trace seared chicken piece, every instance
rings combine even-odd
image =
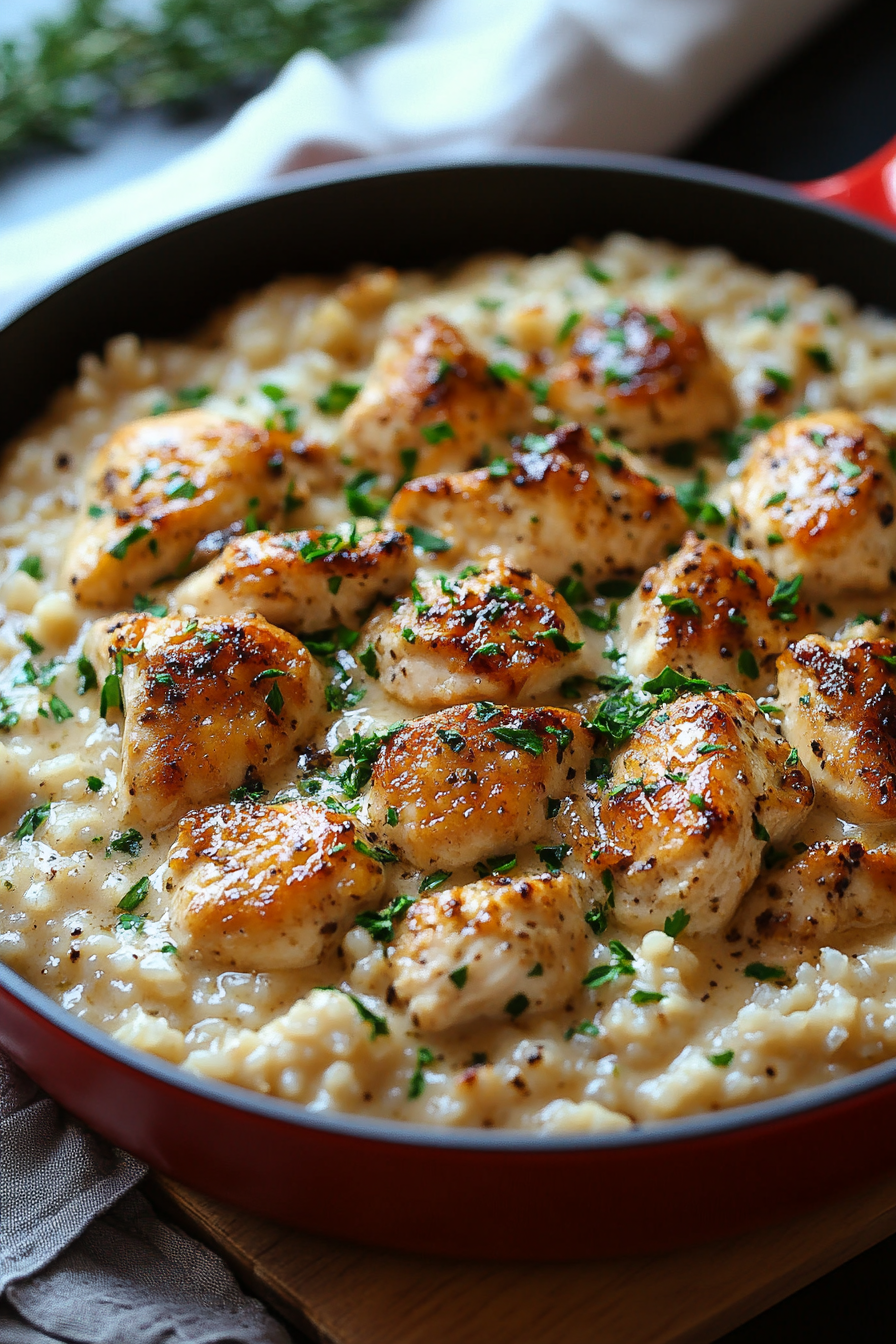
[[[882,432],[852,411],[836,410],[784,420],[754,441],[740,478],[732,485],[741,545],[782,578],[803,574],[806,594],[824,598],[843,592],[860,590],[885,591],[896,566],[896,475],[888,459],[886,439]]]
[[[417,568],[409,535],[394,531],[369,533],[355,540],[343,533],[317,530],[274,535],[259,531],[232,541],[217,559],[184,581],[172,594],[169,605],[181,611],[217,615],[245,609],[257,612],[273,623],[298,633],[319,631],[339,624],[356,627],[365,612],[379,599],[390,597],[407,588]]]
[[[496,560],[483,571],[458,580],[423,580],[414,588],[414,595],[372,618],[363,632],[374,648],[382,686],[389,694],[416,708],[440,708],[473,700],[513,701],[538,697],[576,670],[582,634],[578,619],[565,600],[531,571],[518,569]]]
[[[712,933],[724,928],[759,872],[765,841],[778,843],[789,836],[803,820],[813,800],[808,773],[799,763],[789,764],[790,746],[776,735],[753,700],[747,695],[711,692],[704,695],[686,695],[665,706],[638,729],[616,758],[600,803],[600,821],[607,845],[598,862],[610,870],[615,882],[615,913],[621,925],[641,933],[658,927],[681,906],[690,917],[689,933]]]
[[[190,562],[193,550],[204,537],[250,515],[264,516],[280,507],[292,482],[292,502],[299,503],[308,490],[297,492],[293,471],[302,458],[304,445],[293,443],[293,436],[280,432],[262,430],[200,410],[191,410],[137,420],[114,431],[90,466],[81,519],[73,532],[63,568],[63,581],[70,586],[75,600],[89,606],[118,607]]]
[[[547,404],[574,420],[596,421],[605,432],[635,450],[659,448],[681,439],[701,439],[714,429],[729,427],[737,415],[729,374],[717,356],[709,351],[700,328],[669,309],[650,314],[634,306],[621,311],[609,307],[602,315],[589,317],[573,330],[569,358],[551,373]]]
[[[531,399],[517,380],[504,381],[490,372],[486,359],[470,349],[458,331],[440,317],[430,316],[411,331],[382,339],[365,386],[343,416],[341,439],[346,456],[360,466],[396,480],[415,471],[460,470],[472,464],[487,446],[493,448],[530,424]]]
[[[323,698],[320,672],[310,654],[294,637],[268,624],[263,618],[244,614],[225,619],[123,616],[95,624],[85,649],[108,675],[103,697],[114,707],[123,699],[122,770],[120,791],[123,808],[157,830],[194,806],[222,799],[237,786],[257,784],[262,772],[279,763],[310,737],[319,720]]]
[[[809,629],[810,605],[789,596],[789,589],[779,585],[753,558],[738,558],[725,546],[710,540],[700,540],[690,531],[676,555],[645,572],[638,591],[628,604],[628,673],[656,677],[666,665],[687,676],[698,677],[757,694],[764,693],[775,678],[775,659],[788,643]]]
[[[591,736],[578,713],[550,708],[511,710],[480,702],[421,717],[399,728],[382,749],[374,767],[370,803],[370,821],[380,834],[385,834],[409,863],[422,870],[454,869],[532,841],[541,841],[553,834],[547,799],[562,799],[582,783],[591,753]]]
[[[491,878],[421,898],[408,911],[396,939],[393,959],[395,995],[407,1005],[413,1024],[427,1031],[442,1030],[482,1017],[518,1017],[522,1012],[555,1009],[577,990],[588,963],[589,935],[570,877],[562,873],[555,877]]]
[[[827,803],[842,818],[855,824],[896,821],[896,642],[889,639],[830,641],[819,635],[811,635],[784,652],[778,660],[779,702],[784,708],[784,731],[808,767],[820,801]]]
[[[274,805],[243,804],[209,807],[188,813],[181,822],[177,839],[169,852],[166,890],[170,895],[170,916],[180,955],[193,953],[243,971],[272,971],[313,966],[337,945],[361,911],[377,904],[385,886],[382,866],[357,846],[365,844],[354,820],[302,799]]]
[[[574,424],[535,441],[538,450],[514,452],[511,463],[454,475],[433,476],[408,482],[393,499],[388,520],[397,527],[419,526],[442,535],[453,544],[445,559],[449,563],[502,556],[512,565],[533,570],[549,583],[557,582],[577,563],[589,585],[615,575],[638,576],[684,534],[688,522],[671,489],[658,486],[628,467],[619,456],[599,450],[586,430]]]
[[[896,854],[885,848],[868,849],[857,840],[818,842],[784,865],[764,874],[747,898],[736,920],[738,932],[754,946],[757,940],[772,940],[795,950],[823,944],[849,930],[896,922]]]

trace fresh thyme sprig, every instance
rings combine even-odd
[[[62,18],[40,21],[27,38],[0,43],[0,157],[41,141],[76,146],[79,132],[90,122],[124,108],[199,104],[214,90],[226,89],[244,95],[254,92],[298,51],[313,46],[336,60],[384,38],[390,21],[406,7],[409,0],[159,0],[148,20],[139,17],[115,0],[73,0]]]

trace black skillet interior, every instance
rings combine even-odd
[[[183,334],[236,295],[285,273],[337,272],[358,260],[407,267],[430,266],[486,249],[510,249],[528,253],[551,250],[583,235],[598,238],[618,228],[687,245],[723,245],[745,260],[775,269],[800,269],[846,288],[861,302],[896,311],[896,234],[802,201],[786,189],[720,170],[633,156],[531,151],[482,161],[435,164],[403,159],[380,165],[353,164],[302,174],[262,195],[149,238],[73,278],[0,331],[0,445],[20,429],[75,372],[78,356],[124,330],[151,337]]]

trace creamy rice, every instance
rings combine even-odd
[[[445,279],[422,274],[382,278],[384,304],[364,306],[352,285],[305,278],[278,281],[216,318],[195,343],[145,342],[126,334],[109,342],[102,358],[85,354],[75,386],[60,393],[44,418],[7,451],[0,479],[0,691],[9,724],[0,739],[0,952],[7,963],[77,1016],[192,1072],[326,1109],[441,1124],[594,1132],[755,1101],[843,1076],[896,1054],[896,939],[887,927],[842,939],[791,971],[785,986],[749,981],[723,938],[620,935],[633,954],[634,978],[583,991],[564,1011],[423,1034],[386,999],[390,978],[387,950],[359,926],[348,932],[338,954],[310,970],[269,973],[224,971],[176,953],[166,913],[165,858],[176,828],[145,836],[136,855],[108,849],[120,826],[113,802],[120,762],[121,726],[100,717],[98,692],[79,693],[78,657],[85,627],[101,613],[79,609],[57,579],[81,497],[83,467],[111,429],[154,411],[202,398],[204,408],[260,426],[278,410],[263,387],[283,388],[303,438],[339,450],[339,418],[319,412],[315,400],[334,381],[362,383],[381,333],[441,313],[495,362],[548,342],[569,313],[624,298],[653,309],[672,307],[701,324],[708,341],[730,370],[743,419],[755,415],[770,366],[794,384],[777,409],[852,407],[888,431],[896,430],[896,321],[856,308],[848,295],[791,272],[772,277],[715,249],[691,251],[617,234],[604,242],[533,259],[510,256],[478,258]],[[321,744],[409,717],[345,656],[365,699],[327,724]],[[145,874],[151,882],[143,926],[124,930],[115,921],[116,902]],[[331,525],[346,517],[341,489],[308,504],[300,525]],[[859,829],[813,811],[802,836],[861,836]],[[710,447],[702,459],[724,508],[731,467]],[[314,987],[342,983],[389,1028],[375,1037],[350,996]],[[398,864],[389,875],[389,896],[418,890],[419,875]],[[32,837],[14,838],[22,815],[48,801],[51,809]],[[652,457],[643,470],[674,484],[694,476]],[[613,928],[592,938],[594,964],[608,961]],[[608,637],[588,631],[588,653],[601,671]],[[864,605],[859,598],[818,627],[831,632]],[[267,782],[271,794],[297,784],[291,767]],[[431,1052],[420,1089],[410,1087],[422,1046]],[[518,854],[519,872],[539,872],[531,846]],[[804,352],[827,349],[832,372],[819,370]],[[583,268],[583,255],[612,280],[598,284]],[[664,995],[660,1003],[635,1004],[632,989]],[[22,635],[44,647],[38,655],[24,645]]]

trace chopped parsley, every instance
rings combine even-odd
[[[36,581],[42,581],[45,577],[42,566],[42,562],[40,557],[36,555],[26,555],[20,562],[18,566],[18,570],[25,573]]]
[[[444,537],[435,533],[414,525],[409,525],[406,529],[416,547],[423,551],[431,553],[440,553],[451,549],[453,543]]]
[[[557,876],[560,872],[566,857],[571,851],[571,846],[567,844],[560,844],[555,846],[535,845],[535,851],[547,868],[551,876]]]
[[[550,640],[556,649],[561,653],[568,654],[576,651],[583,647],[585,641],[573,642],[557,628],[554,627],[546,631],[536,633],[536,639],[543,640]]]
[[[768,508],[776,506],[785,502],[787,498],[787,490],[781,490],[772,494],[765,502],[764,507]]]
[[[863,468],[859,465],[852,462],[846,459],[839,459],[836,464],[837,469],[848,479],[853,479],[861,475]]]
[[[742,650],[738,657],[737,666],[739,673],[752,679],[759,677],[759,668],[754,654],[749,650]]]
[[[143,841],[143,835],[135,828],[130,828],[123,832],[113,835],[106,852],[107,858],[113,853],[122,853],[135,857],[139,855]]]
[[[264,698],[265,703],[275,715],[280,715],[284,705],[284,699],[278,683],[274,682],[269,692]]]
[[[100,792],[104,786],[103,780],[98,777],[91,775],[87,777],[86,782],[89,791],[96,793]]]
[[[504,1006],[504,1012],[514,1019],[521,1015],[529,1006],[529,998],[523,993],[518,993],[512,996]]]
[[[157,601],[146,595],[137,593],[134,598],[133,605],[134,612],[145,612],[156,617],[165,617],[168,613],[167,605]]]
[[[130,547],[138,542],[151,533],[152,528],[144,524],[138,524],[114,545],[108,548],[108,553],[114,558],[120,561],[124,560]]]
[[[338,665],[333,679],[325,689],[325,699],[328,710],[335,713],[357,705],[364,697],[367,688],[354,686],[350,674],[343,668]]]
[[[445,729],[436,729],[436,736],[455,753],[461,752],[466,745],[466,740],[461,733],[455,730]]]
[[[593,967],[583,979],[582,984],[589,988],[599,988],[616,980],[622,976],[634,976],[633,955],[621,942],[612,939],[609,943],[609,948],[613,958],[611,962]]]
[[[768,842],[770,838],[769,833],[759,820],[758,816],[754,813],[752,817],[752,830],[754,837],[764,843]]]
[[[149,876],[143,876],[123,895],[116,908],[121,911],[129,913],[136,909],[147,897],[149,889]]]
[[[29,650],[35,657],[44,651],[44,646],[39,643],[28,631],[22,631],[19,636],[20,640]]]
[[[475,871],[480,878],[502,875],[510,871],[516,866],[517,858],[515,854],[495,856],[475,863]]]
[[[734,1060],[734,1051],[729,1049],[725,1051],[706,1056],[709,1062],[716,1067],[725,1068]]]
[[[775,324],[779,324],[789,313],[789,305],[785,302],[781,301],[772,305],[760,307],[753,310],[750,316],[764,318]]]
[[[564,1033],[564,1039],[568,1041],[572,1039],[574,1035],[579,1035],[595,1037],[600,1034],[600,1029],[594,1022],[587,1020],[583,1020],[577,1024],[570,1026]]]
[[[39,827],[46,822],[50,814],[51,803],[47,801],[28,810],[21,818],[13,837],[18,840],[33,836]]]
[[[664,999],[666,995],[660,992],[652,991],[637,990],[632,993],[631,998],[632,1003],[638,1006],[642,1006],[650,1004],[654,1004]]]
[[[419,891],[421,894],[435,889],[444,884],[445,881],[451,878],[452,873],[444,870],[437,870],[422,879],[419,885]]]
[[[124,714],[124,699],[122,682],[123,664],[123,654],[120,649],[115,655],[114,669],[105,678],[102,686],[99,713],[105,720],[110,709],[117,709]],[[96,684],[95,673],[94,674],[94,684]]]
[[[206,385],[198,385],[191,387],[185,387],[177,390],[175,394],[179,402],[186,407],[195,408],[204,402],[212,393],[212,388]]]
[[[524,381],[524,374],[515,366],[507,362],[498,362],[488,365],[488,371],[492,378],[501,383],[509,381]]]
[[[82,653],[78,660],[78,695],[86,695],[88,691],[95,691],[97,687],[97,672],[86,653]]]
[[[589,628],[602,632],[612,631],[618,628],[617,614],[618,610],[618,602],[611,602],[609,610],[606,614],[598,613],[586,608],[578,613],[580,620]]]
[[[569,338],[576,327],[581,320],[582,316],[581,312],[571,311],[564,320],[557,332],[556,343],[560,344]]]
[[[427,1047],[421,1047],[417,1049],[416,1066],[409,1083],[408,1098],[412,1100],[417,1099],[422,1093],[425,1087],[425,1076],[423,1070],[425,1066],[433,1063],[435,1058],[431,1050]]]
[[[786,979],[786,973],[783,967],[771,965],[759,962],[753,962],[744,967],[744,975],[762,982]]]
[[[379,521],[388,506],[388,501],[370,493],[373,486],[377,479],[377,473],[370,470],[363,470],[353,477],[344,488],[345,499],[350,512],[356,517],[367,517]]]
[[[312,537],[298,548],[298,553],[306,564],[316,560],[333,554],[342,549],[357,546],[357,532],[356,525],[352,524],[350,535],[347,539],[341,532],[322,532],[316,537]]]
[[[826,373],[830,373],[834,371],[834,365],[829,352],[825,347],[818,346],[806,348],[805,353],[821,372]]]
[[[320,986],[316,988],[327,991],[341,993],[353,1003],[361,1019],[370,1025],[370,1040],[374,1040],[379,1036],[389,1035],[389,1029],[386,1019],[375,1014],[355,995],[337,986],[329,985],[327,986]]]
[[[354,848],[363,855],[382,865],[392,864],[398,862],[398,857],[387,848],[371,845],[357,837],[354,841]]]
[[[356,798],[371,779],[373,766],[384,743],[404,725],[397,723],[384,730],[375,731],[363,736],[357,731],[342,741],[333,754],[338,757],[348,757],[350,762],[340,774],[340,785],[350,799]]]
[[[61,698],[54,694],[50,697],[49,708],[54,719],[58,724],[73,717],[73,712],[65,703]]]
[[[638,585],[637,581],[616,578],[605,580],[597,585],[597,591],[600,596],[606,598],[616,598],[623,599],[629,596],[634,592]]]
[[[325,414],[334,415],[342,413],[351,403],[360,391],[360,385],[346,382],[333,381],[326,391],[315,399],[317,407]]]
[[[785,392],[791,391],[793,387],[793,378],[783,371],[773,367],[767,367],[763,369],[763,373],[775,386],[779,390]]]
[[[229,799],[232,804],[236,804],[245,802],[256,803],[266,796],[268,791],[258,782],[248,782],[235,788],[230,791]]]
[[[602,284],[608,284],[612,282],[612,277],[599,267],[589,258],[585,258],[583,262],[583,270],[584,274],[596,282]]]
[[[377,658],[374,646],[371,644],[362,652],[358,656],[358,661],[368,676],[375,680],[379,678],[379,672],[377,664]]]
[[[468,975],[468,966],[464,965],[457,968],[449,974],[449,978],[454,984],[458,990],[463,989],[467,981]]]
[[[497,727],[490,730],[499,740],[509,745],[534,756],[540,756],[544,750],[544,744],[538,733],[530,729],[509,727]]]
[[[409,907],[414,904],[414,897],[407,895],[397,896],[387,907],[379,911],[365,911],[356,916],[355,925],[364,928],[375,941],[388,942],[392,939],[394,923],[401,920]]]
[[[669,594],[659,594],[659,600],[668,610],[676,614],[686,615],[700,619],[701,615],[701,610],[698,604],[691,598]]]
[[[776,586],[768,604],[772,614],[775,618],[788,622],[796,619],[796,605],[800,589],[803,582],[803,576],[799,574],[790,579],[781,579],[777,581]]]
[[[448,421],[443,420],[434,424],[422,427],[420,432],[425,441],[432,446],[447,440],[456,439],[456,433]]]
[[[792,747],[785,761],[785,767],[789,768],[794,767],[799,765],[799,755],[796,748]]]
[[[681,907],[672,914],[664,919],[663,932],[668,936],[675,939],[683,932],[690,922],[690,915]]]

